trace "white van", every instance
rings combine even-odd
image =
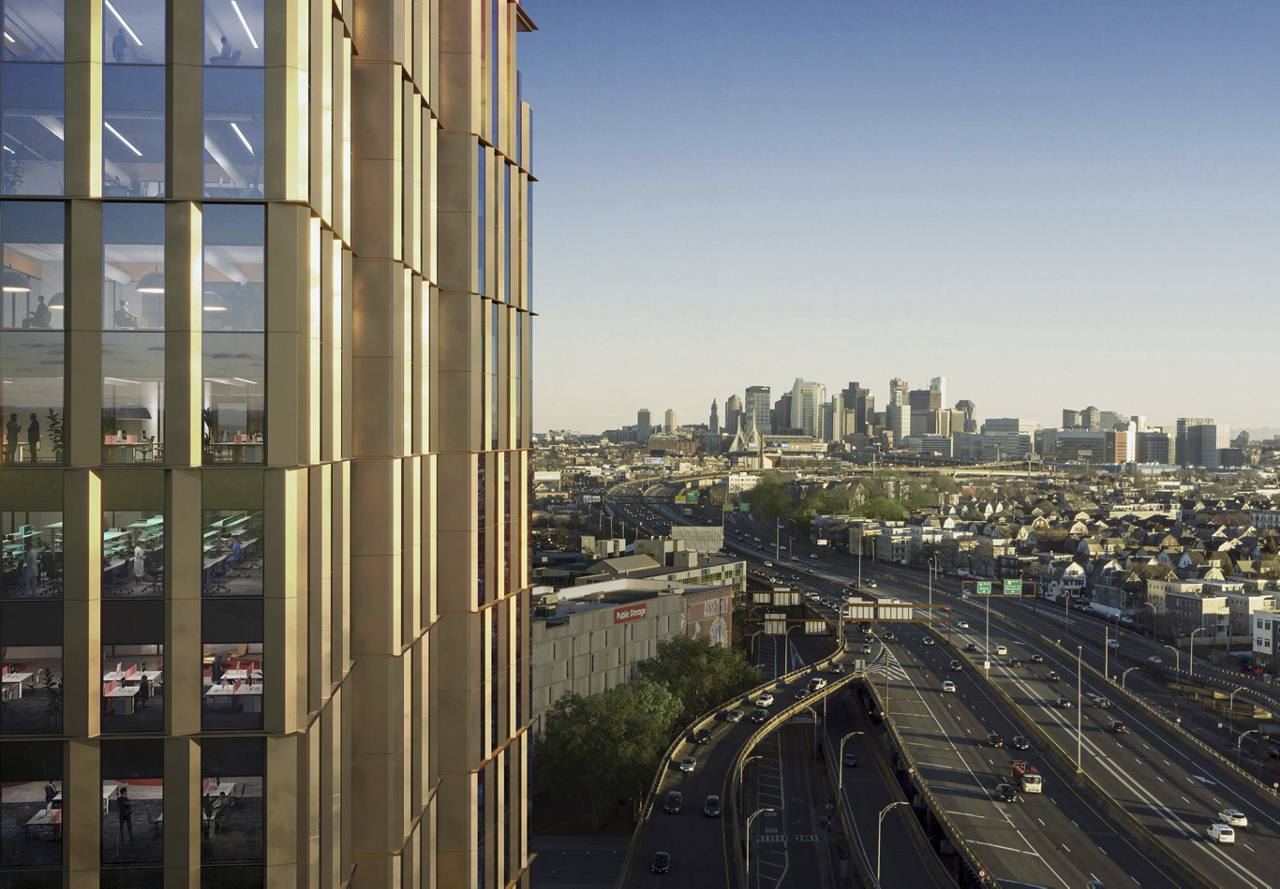
[[[1207,830],[1207,838],[1211,841],[1223,844],[1235,844],[1235,830],[1231,826],[1221,823],[1212,823]]]
[[[995,654],[999,656],[1007,656],[1008,652],[1006,645],[997,645],[995,649]]]

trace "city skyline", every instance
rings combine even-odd
[[[789,8],[753,3],[726,29],[727,4],[650,3],[640,18],[607,4],[539,2],[530,10],[550,23],[536,47],[539,140],[546,153],[537,236],[539,285],[560,307],[554,324],[539,326],[536,428],[604,428],[622,420],[619,404],[673,407],[683,416],[702,415],[708,395],[724,396],[758,380],[786,383],[797,375],[828,383],[906,375],[920,385],[939,372],[981,408],[1052,423],[1061,407],[1089,398],[1137,407],[1156,421],[1208,414],[1241,429],[1280,425],[1245,381],[1263,378],[1269,366],[1268,325],[1246,323],[1267,310],[1280,265],[1276,252],[1280,115],[1270,95],[1280,64],[1266,42],[1280,24],[1280,7],[1191,3],[911,5],[811,3],[803,16]],[[563,384],[603,371],[608,384],[585,398]],[[1212,316],[1211,340],[1191,340],[1187,332]],[[820,170],[818,157],[842,158]]]

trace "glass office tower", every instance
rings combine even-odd
[[[528,511],[532,319],[530,115],[516,69],[516,33],[535,27],[516,0],[0,0],[0,537],[0,888],[527,887]]]

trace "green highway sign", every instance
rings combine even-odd
[[[976,581],[976,595],[983,596],[989,596],[992,591],[992,581]]]
[[[1002,583],[1002,591],[1005,596],[1022,596],[1022,579],[1012,579],[1006,580]]]

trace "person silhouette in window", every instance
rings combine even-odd
[[[5,462],[10,464],[15,463],[21,430],[21,426],[18,417],[18,413],[10,413],[10,417],[6,425],[5,456]]]
[[[112,55],[116,63],[124,63],[127,50],[127,43],[123,27],[119,27],[112,43]]]
[[[27,430],[27,436],[29,448],[29,462],[36,463],[41,434],[41,428],[36,412],[30,413],[30,421]]]
[[[43,295],[39,295],[37,307],[33,311],[31,317],[30,326],[34,328],[49,328],[51,323],[51,312],[47,304]]]
[[[130,309],[128,299],[122,301],[114,313],[114,324],[116,329],[136,329],[138,326],[138,320],[139,316],[133,313]]]

